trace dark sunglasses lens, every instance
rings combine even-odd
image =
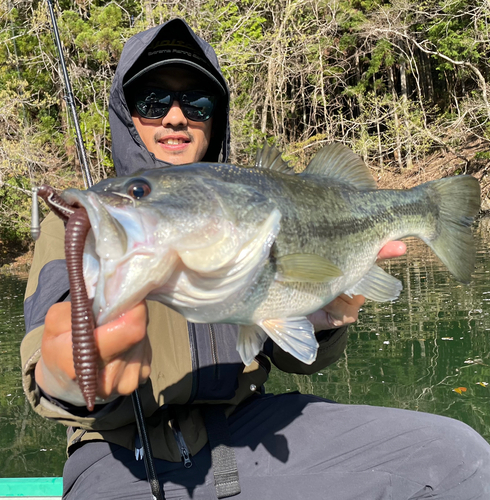
[[[216,102],[216,97],[211,95],[206,95],[200,92],[189,91],[191,92],[184,92],[181,97],[180,102],[183,112],[187,118],[193,121],[206,121],[210,119],[213,114]]]
[[[184,115],[189,119],[193,121],[206,121],[210,119],[213,114],[216,102],[216,97],[212,95],[208,95],[198,91],[172,92],[159,89],[148,89],[136,96],[134,103],[136,110],[143,118],[156,119],[164,117],[168,112],[172,104],[174,99],[178,100]]]
[[[151,91],[151,92],[140,95],[135,99],[135,108],[140,115],[145,118],[156,119],[165,116],[170,108],[172,98],[169,92],[161,91]]]

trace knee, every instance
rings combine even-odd
[[[425,431],[427,433],[429,457],[432,452],[434,458],[440,462],[437,466],[431,465],[432,470],[439,470],[434,479],[434,486],[439,488],[443,491],[452,491],[464,485],[466,489],[483,493],[490,493],[490,444],[471,427],[460,421],[445,417],[436,417]]]

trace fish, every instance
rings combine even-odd
[[[407,190],[379,190],[369,169],[358,155],[341,143],[332,143],[322,148],[301,173],[296,173],[276,148],[266,145],[259,150],[253,168],[220,163],[198,163],[167,167],[104,180],[87,190],[67,189],[60,194],[67,206],[85,208],[91,225],[83,249],[83,276],[97,326],[108,323],[144,299],[159,301],[182,314],[189,321],[199,323],[228,323],[240,325],[236,347],[244,363],[250,365],[268,336],[285,351],[306,364],[314,363],[319,348],[314,329],[307,317],[342,294],[361,295],[376,302],[396,300],[403,284],[376,264],[378,252],[388,242],[410,236],[418,237],[428,245],[458,281],[469,284],[476,257],[471,225],[480,208],[480,190],[478,181],[470,175],[460,175],[428,182]]]

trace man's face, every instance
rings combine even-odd
[[[148,150],[154,154],[157,159],[176,165],[198,162],[202,159],[208,148],[212,132],[212,118],[203,122],[189,120],[183,113],[178,102],[174,101],[169,111],[163,118],[151,119],[140,116],[136,110],[132,108],[132,118],[135,126],[141,138]],[[169,66],[154,71],[141,78],[141,85],[160,88],[171,91],[194,90],[213,90],[210,85],[203,82],[205,78],[198,73],[183,67]]]

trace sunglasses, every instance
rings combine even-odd
[[[174,101],[178,102],[183,113],[186,118],[192,121],[204,122],[211,118],[215,109],[217,98],[216,96],[199,90],[174,91],[170,91],[159,88],[149,88],[147,87],[135,93],[133,97],[133,102],[138,114],[144,118],[153,119],[157,119],[165,117],[169,111]]]

